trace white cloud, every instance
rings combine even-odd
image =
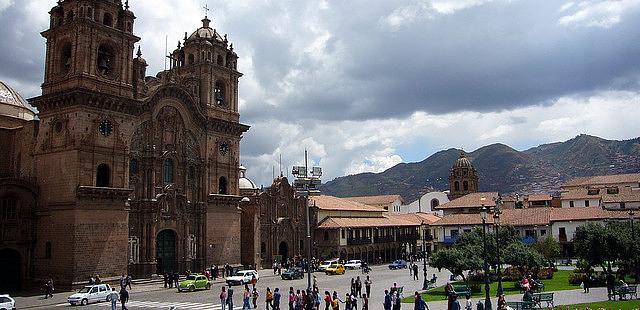
[[[0,12],[4,10],[13,4],[15,2],[12,0],[0,0]]]
[[[467,9],[473,7],[482,5],[494,1],[492,0],[433,0],[431,5],[433,9],[437,12],[441,14],[452,14],[459,10]]]
[[[561,8],[560,12],[570,11],[568,15],[563,16],[557,21],[561,25],[567,25],[591,27],[609,28],[619,23],[625,14],[627,14],[631,11],[636,10],[640,7],[640,0],[617,0],[615,1],[585,1],[580,3],[576,6],[570,5],[566,5]]]

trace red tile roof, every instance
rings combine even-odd
[[[627,213],[623,211],[616,211],[604,210],[602,207],[596,206],[592,207],[586,207],[564,208],[553,208],[551,211],[551,215],[550,219],[552,222],[561,221],[586,220],[611,219],[623,219],[628,217]]]
[[[593,176],[577,177],[570,180],[563,185],[563,187],[594,186],[601,186],[618,184],[623,183],[640,183],[640,173],[633,173],[629,174],[623,174],[609,175]]]
[[[500,219],[502,225],[523,226],[541,226],[548,225],[552,222],[561,221],[602,220],[607,219],[625,219],[629,215],[624,211],[615,211],[605,210],[598,206],[593,207],[557,208],[550,208],[546,207],[542,208],[508,209],[503,210]],[[431,225],[437,226],[458,225],[481,225],[482,221],[479,213],[474,214],[456,214],[446,215]],[[487,220],[488,225],[493,223],[493,217],[488,213]]]
[[[387,215],[379,217],[328,217],[319,222],[318,229],[325,229],[348,228],[361,227],[391,227],[414,226],[418,226],[421,224],[395,216],[390,216]]]
[[[530,194],[527,196],[527,200],[531,202],[532,201],[551,201],[552,199],[552,197],[548,194]]]
[[[437,207],[434,209],[443,209],[466,208],[481,208],[483,204],[487,208],[491,207],[495,207],[495,203],[494,199],[498,196],[498,192],[479,192],[475,193],[471,193],[448,202]]]
[[[314,196],[310,198],[310,205],[315,206],[321,210],[348,211],[354,211],[377,212],[387,212],[384,209],[377,207],[372,206],[344,198],[335,197],[333,196],[322,195],[318,196]]]
[[[602,201],[606,203],[629,202],[640,202],[640,188],[631,188],[623,187],[619,189],[618,194],[607,194],[607,190],[603,190]]]
[[[439,216],[433,214],[421,212],[416,213],[396,214],[392,213],[384,215],[390,218],[395,218],[409,221],[413,222],[417,224],[421,224],[423,223],[428,225],[441,219]]]
[[[572,188],[567,191],[561,192],[561,195],[560,199],[562,200],[566,200],[589,199],[600,199],[601,195],[600,194],[605,190],[601,189],[597,189],[593,188],[594,189],[580,188]],[[595,194],[589,194],[589,190],[596,191],[598,192]]]
[[[376,196],[370,196],[348,197],[344,198],[350,200],[374,206],[380,206],[387,207],[396,201],[403,201],[400,195],[380,195]]]

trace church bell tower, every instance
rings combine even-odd
[[[112,0],[60,0],[50,11],[50,27],[41,33],[46,40],[45,73],[41,96],[31,99],[31,103],[39,110],[40,126],[34,153],[39,189],[37,236],[34,252],[36,259],[34,274],[50,276],[62,287],[85,280],[91,275],[118,275],[127,273],[127,255],[122,253],[128,242],[128,207],[125,203],[130,194],[128,172],[128,145],[137,115],[141,112],[142,102],[134,98],[134,44],[140,39],[133,34],[134,14],[129,10],[128,1]]]

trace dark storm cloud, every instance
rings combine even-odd
[[[16,90],[24,96],[29,97],[37,95],[34,91],[38,89],[38,85],[42,82],[43,71],[44,44],[44,40],[38,32],[44,29],[37,29],[38,25],[26,25],[30,20],[24,7],[19,5],[13,5],[0,12],[0,56],[0,80],[12,80],[27,86],[23,89]]]
[[[256,75],[263,81],[282,81],[289,69],[326,72],[324,76],[299,80],[298,91],[280,98],[280,90],[274,83],[267,89],[266,97],[280,99],[275,107],[249,102],[250,109],[242,112],[248,119],[261,118],[266,114],[281,119],[290,115],[309,115],[322,119],[360,119],[403,117],[419,110],[437,114],[461,111],[496,111],[549,102],[561,96],[604,89],[637,90],[640,71],[640,46],[635,39],[640,35],[640,21],[637,10],[609,28],[562,25],[557,22],[566,12],[560,12],[556,2],[498,2],[458,11],[454,14],[419,18],[395,29],[380,22],[393,8],[377,6],[367,6],[363,3],[332,3],[329,12],[318,12],[332,37],[324,51],[330,55],[337,50],[335,46],[343,46],[342,63],[327,73],[321,64],[287,61],[298,56],[291,48],[298,38],[292,37],[288,46],[280,40],[257,41],[254,63],[275,60],[263,70],[258,64]],[[274,76],[271,66],[279,63],[290,67]],[[259,58],[270,50],[277,50],[278,57]]]

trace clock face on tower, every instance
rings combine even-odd
[[[113,127],[110,121],[106,120],[103,120],[99,125],[99,131],[102,135],[106,137],[110,135],[112,132]]]
[[[221,155],[225,155],[228,154],[229,150],[229,146],[226,142],[222,142],[219,147],[219,152],[220,150]]]

